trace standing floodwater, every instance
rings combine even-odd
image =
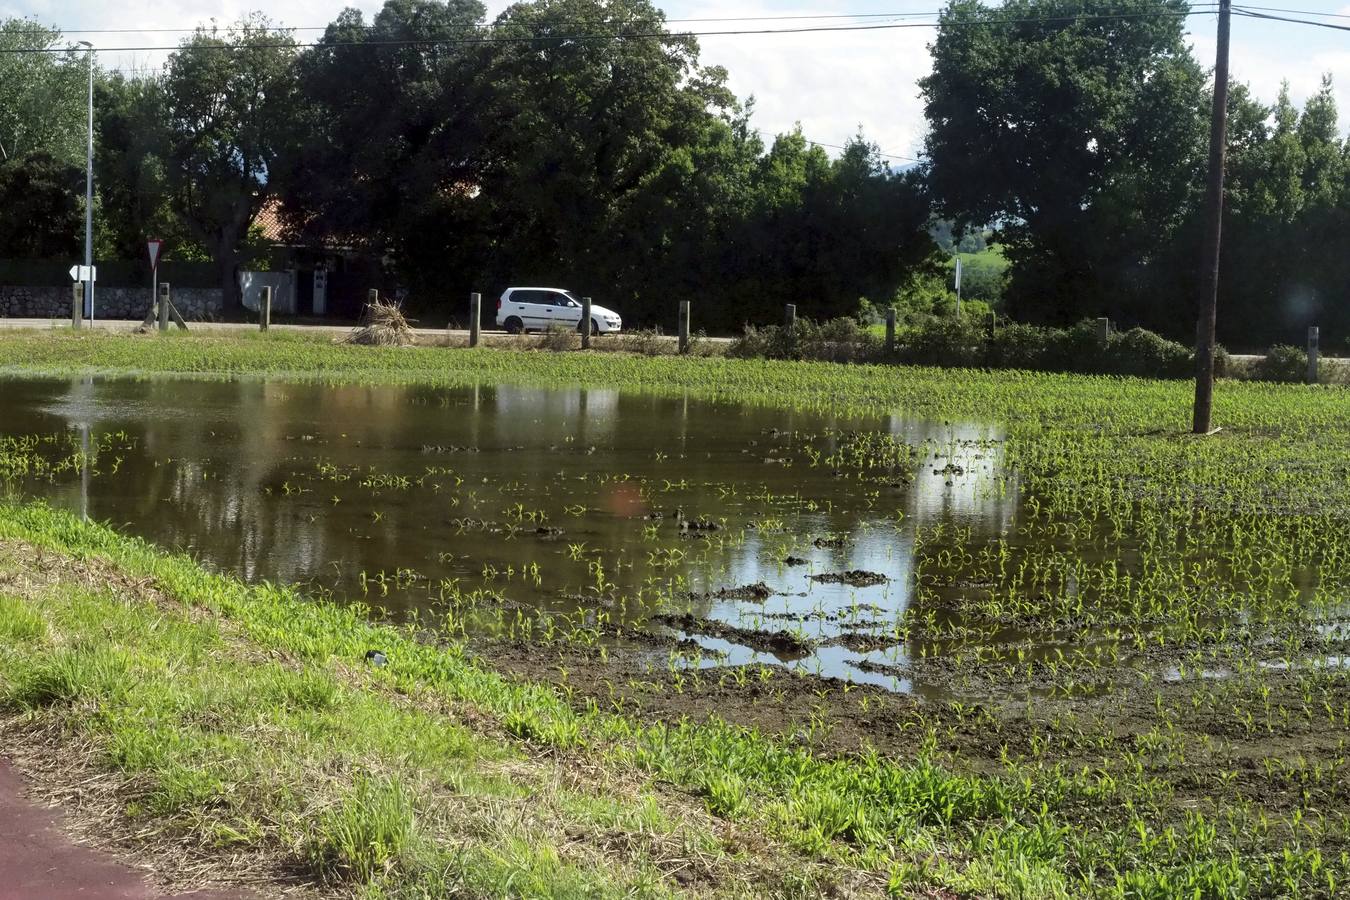
[[[1015,508],[1015,494],[999,469],[1000,431],[989,426],[882,419],[858,420],[594,389],[485,386],[455,390],[397,386],[321,385],[255,380],[76,380],[7,380],[0,401],[0,434],[48,460],[51,471],[10,474],[17,487],[254,581],[291,583],[386,608],[396,615],[437,613],[448,597],[470,597],[501,622],[505,609],[565,613],[604,605],[618,618],[641,619],[694,596],[692,636],[733,662],[767,656],[833,674],[878,680],[853,665],[877,651],[828,642],[859,628],[879,636],[893,630],[913,592],[912,551],[916,527],[967,528],[975,541],[1003,533]],[[799,636],[801,644],[759,646],[741,631],[775,631]],[[669,617],[663,627],[682,633],[681,620]],[[89,466],[59,463],[87,457]]]

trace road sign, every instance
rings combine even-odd
[[[83,266],[78,264],[71,267],[69,274],[73,282],[96,282],[97,266]]]
[[[157,269],[157,263],[162,245],[163,241],[159,239],[148,239],[147,244],[149,257],[152,270]]]

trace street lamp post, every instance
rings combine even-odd
[[[86,302],[86,315],[92,324],[94,317],[94,292],[95,286],[92,274],[92,259],[93,143],[94,112],[93,101],[94,74],[93,65],[93,44],[87,41],[79,41],[78,44],[88,49],[87,157],[86,186],[85,245],[85,266],[90,268],[91,278],[85,282]]]

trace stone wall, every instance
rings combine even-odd
[[[0,285],[0,317],[60,319],[70,319],[72,287],[17,287]],[[95,287],[95,318],[141,320],[150,309],[151,289],[147,286],[135,288],[115,287]],[[173,288],[172,302],[186,321],[211,321],[220,319],[222,311],[222,291],[218,288]]]

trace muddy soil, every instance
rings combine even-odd
[[[1071,696],[1038,694],[1035,686],[1008,684],[1002,665],[955,667],[945,660],[921,660],[890,673],[950,687],[949,699],[937,700],[760,665],[671,670],[668,653],[633,647],[620,653],[495,642],[477,644],[476,652],[485,664],[522,679],[557,683],[561,666],[573,701],[580,709],[592,698],[604,709],[671,723],[717,719],[772,734],[828,755],[847,755],[870,749],[894,758],[911,759],[923,752],[923,735],[931,728],[938,761],[956,772],[1004,775],[1010,762],[1037,770],[1128,772],[1141,762],[1154,787],[1150,792],[1154,815],[1180,824],[1192,810],[1217,815],[1233,804],[1251,803],[1269,812],[1314,808],[1332,812],[1350,805],[1350,778],[1309,776],[1309,772],[1340,772],[1350,740],[1350,680],[1336,675],[1318,678],[1311,703],[1306,675],[1266,670],[1260,679],[1224,684],[1225,698],[1209,705],[1194,702],[1212,686],[1206,679],[1164,680],[1130,664],[1083,678]],[[961,687],[977,684],[982,691],[1004,678],[1003,689],[982,702],[961,700]],[[1233,716],[1233,708],[1267,711],[1246,723]],[[671,623],[690,632],[707,625],[676,616]],[[1350,835],[1334,847],[1322,846],[1321,851],[1350,849]],[[1246,647],[1234,649],[1234,658],[1251,659]],[[1100,812],[1084,806],[1084,821]],[[862,634],[845,640],[864,645]]]

